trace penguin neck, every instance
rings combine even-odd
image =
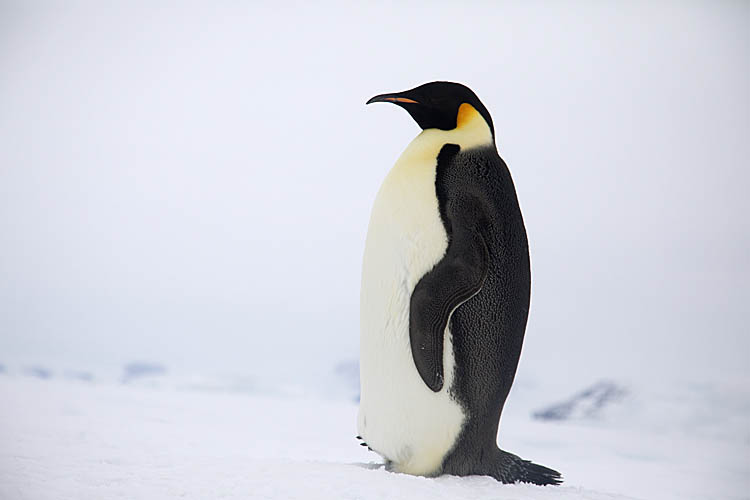
[[[494,147],[494,138],[490,127],[478,111],[468,103],[463,103],[459,108],[457,118],[457,127],[451,130],[443,130],[434,128],[423,130],[409,145],[402,155],[399,161],[408,164],[421,163],[427,160],[436,159],[440,151],[445,144],[457,144],[462,151],[480,147]]]

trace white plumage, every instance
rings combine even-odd
[[[424,131],[412,141],[384,180],[375,201],[369,226],[363,263],[360,318],[361,338],[361,397],[358,425],[359,434],[372,449],[391,461],[394,470],[417,475],[430,475],[439,472],[443,459],[453,446],[461,430],[465,417],[463,409],[450,394],[453,378],[454,359],[450,331],[446,330],[443,362],[445,377],[443,388],[436,393],[429,389],[419,375],[412,357],[409,336],[409,317],[410,297],[419,280],[444,256],[447,246],[447,235],[441,220],[435,188],[437,156],[445,143],[458,144],[463,150],[492,142],[492,134],[484,119],[471,106],[464,104],[463,117],[456,129],[449,131],[430,129]]]

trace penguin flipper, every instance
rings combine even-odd
[[[444,380],[443,365],[443,355],[444,333],[451,314],[458,306],[478,293],[484,283],[488,271],[489,257],[487,246],[480,232],[454,224],[450,244],[443,259],[429,272],[422,277],[411,296],[409,326],[412,355],[419,374],[425,383],[432,391],[437,392],[442,389]]]

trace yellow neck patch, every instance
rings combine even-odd
[[[484,120],[479,112],[471,105],[467,103],[462,103],[458,109],[457,118],[457,128],[461,128],[467,125],[472,121],[476,119]]]
[[[394,170],[398,169],[400,165],[410,165],[418,163],[434,167],[434,161],[444,144],[457,144],[463,151],[476,147],[492,145],[494,141],[490,127],[478,111],[468,103],[462,103],[459,108],[457,116],[457,125],[455,129],[449,130],[443,130],[435,128],[423,130],[410,144],[402,155]]]

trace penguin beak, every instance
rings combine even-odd
[[[405,97],[401,94],[395,93],[397,94],[383,94],[375,96],[368,100],[366,104],[377,102],[389,102],[397,104],[419,104],[419,102],[410,98]]]

